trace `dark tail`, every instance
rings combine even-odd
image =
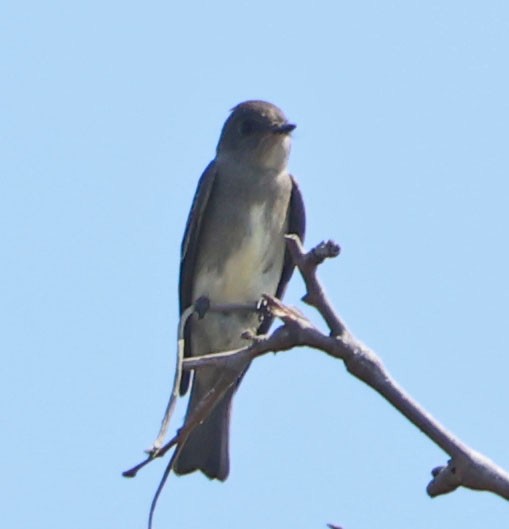
[[[180,453],[175,461],[173,469],[176,474],[185,474],[200,470],[211,479],[226,480],[229,473],[229,429],[231,405],[234,392],[233,387],[215,407],[205,421],[194,429],[180,449]],[[188,410],[188,416],[204,395],[195,380],[191,394]]]

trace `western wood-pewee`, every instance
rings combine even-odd
[[[285,245],[284,235],[291,232],[303,237],[305,226],[304,208],[299,188],[287,169],[291,143],[290,134],[295,127],[275,105],[263,101],[247,101],[236,106],[224,124],[214,159],[205,170],[199,182],[182,242],[180,280],[180,313],[202,296],[214,304],[255,304],[264,293],[282,297],[294,267]],[[235,372],[213,367],[198,368],[193,377],[188,416],[212,386],[223,387],[234,379],[235,383],[218,403],[204,421],[195,428],[183,444],[173,467],[178,475],[200,470],[210,478],[225,480],[229,472],[229,426],[232,398],[248,365],[243,365]],[[207,312],[202,319],[194,314],[187,323],[185,331],[185,356],[194,356],[244,347],[247,342],[240,335],[247,330],[260,334],[267,332],[271,322],[267,319],[261,322],[256,310]],[[179,392],[184,395],[190,383],[189,373],[184,373]]]

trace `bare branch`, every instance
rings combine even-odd
[[[376,354],[352,335],[328,300],[316,274],[318,265],[325,259],[338,256],[340,247],[331,241],[320,244],[309,252],[305,253],[299,239],[292,235],[287,237],[287,245],[304,280],[307,291],[303,299],[308,304],[316,308],[330,329],[330,335],[324,335],[298,310],[285,306],[277,299],[268,295],[264,296],[265,310],[284,323],[268,337],[250,336],[251,343],[244,348],[183,359],[181,365],[183,370],[197,369],[211,365],[228,370],[269,352],[285,351],[298,346],[306,346],[320,350],[335,358],[343,360],[348,371],[374,389],[450,456],[448,463],[432,470],[433,479],[427,486],[427,493],[433,497],[450,492],[461,486],[475,490],[489,491],[509,500],[509,474],[486,457],[470,448],[446,429],[412,398],[392,377]],[[124,474],[131,476],[153,458],[162,456],[168,449],[184,440],[192,430],[213,408],[228,388],[216,393],[216,388],[212,389],[192,416],[187,419],[186,423],[177,436],[142,463]],[[253,310],[252,306],[223,306],[219,307],[210,306],[205,310]]]
[[[333,309],[326,297],[324,290],[319,282],[316,274],[318,265],[322,263],[325,259],[337,257],[340,252],[340,246],[330,240],[319,244],[308,253],[305,254],[299,237],[293,234],[286,235],[287,245],[294,261],[302,276],[305,283],[307,292],[302,299],[307,304],[316,308],[324,319],[330,330],[332,336],[338,336],[342,334],[345,329],[345,326]]]
[[[316,268],[324,257],[333,257],[335,245],[330,242],[320,244],[308,253],[304,253],[300,242],[296,236],[287,236],[288,245],[297,266],[306,284],[307,292],[303,299],[318,310],[330,328],[332,337],[319,336],[316,330],[307,329],[307,345],[314,347],[344,361],[348,371],[377,391],[426,435],[452,457],[446,467],[439,467],[432,470],[433,479],[427,487],[428,494],[433,497],[450,492],[461,486],[472,489],[489,491],[509,500],[509,474],[486,457],[469,447],[447,430],[402,389],[390,375],[377,355],[352,335],[331,306],[316,276]]]

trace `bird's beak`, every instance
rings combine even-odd
[[[281,125],[276,125],[272,127],[272,131],[275,133],[280,134],[288,134],[293,131],[296,127],[296,125],[291,123],[285,123]]]

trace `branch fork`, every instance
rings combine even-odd
[[[350,332],[329,301],[317,276],[317,268],[325,260],[339,255],[340,247],[332,241],[322,242],[306,253],[298,237],[294,235],[286,235],[287,246],[305,283],[306,293],[302,299],[307,304],[315,308],[323,318],[330,332],[328,336],[318,329],[298,310],[287,306],[273,296],[263,295],[263,309],[283,323],[268,336],[255,336],[249,333],[244,336],[250,343],[243,348],[183,359],[183,332],[186,321],[196,311],[202,316],[207,311],[258,310],[256,305],[226,305],[216,306],[199,301],[184,312],[179,323],[179,342],[177,366],[173,390],[158,437],[148,452],[148,456],[144,461],[122,474],[127,477],[134,477],[138,470],[156,458],[164,456],[169,449],[182,443],[196,425],[205,418],[229,387],[223,388],[220,393],[214,388],[205,396],[201,404],[172,439],[163,446],[163,442],[177,396],[182,370],[193,370],[208,366],[219,366],[227,369],[239,362],[248,362],[266,353],[286,351],[298,346],[306,346],[320,350],[331,356],[344,362],[348,371],[376,391],[446,453],[450,458],[445,465],[436,467],[431,472],[432,478],[426,489],[429,496],[434,497],[451,492],[460,487],[491,492],[509,500],[509,474],[486,457],[469,447],[447,430],[411,397],[391,376],[378,356]],[[178,447],[168,465],[152,504],[149,527],[156,502],[178,452]]]

